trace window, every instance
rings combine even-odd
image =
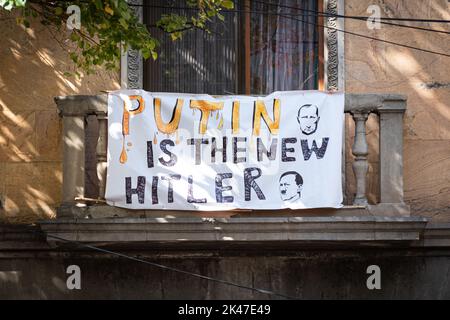
[[[321,9],[319,0],[246,0],[244,1],[235,1],[237,7],[231,12],[224,12],[225,20],[222,22],[218,20],[210,27],[210,33],[199,30],[191,30],[185,33],[182,39],[174,42],[163,32],[151,29],[161,42],[160,58],[155,61],[148,60],[144,67],[144,89],[151,91],[202,93],[221,95],[226,94],[266,94],[279,90],[298,90],[319,89],[323,78],[322,49],[322,30],[316,25],[322,23],[314,12]],[[146,7],[144,11],[145,22],[151,26],[163,14],[183,10],[184,1],[178,0],[158,1],[158,8]]]

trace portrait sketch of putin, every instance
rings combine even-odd
[[[306,135],[310,135],[316,132],[319,120],[320,120],[318,109],[317,105],[306,104],[301,107],[300,108],[298,112],[297,120],[300,126],[302,133]]]
[[[280,176],[279,183],[279,187],[281,199],[286,202],[295,202],[301,198],[301,194],[303,183],[303,178],[298,172],[294,171],[289,171],[284,173]]]

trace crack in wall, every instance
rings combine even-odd
[[[421,84],[421,87],[427,89],[431,90],[432,89],[450,88],[450,82],[444,82],[446,83],[438,82],[434,81],[434,82],[425,83]]]

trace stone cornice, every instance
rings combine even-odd
[[[40,225],[42,229],[48,236],[47,241],[55,243],[60,242],[52,236],[75,241],[92,243],[159,242],[181,243],[190,242],[205,242],[219,244],[223,242],[247,243],[254,242],[266,243],[299,241],[300,242],[398,242],[419,241],[427,223],[426,219],[419,217],[369,217],[283,217],[253,218],[133,218],[107,219],[61,219],[49,221],[42,221]]]

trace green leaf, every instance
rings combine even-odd
[[[25,6],[26,2],[26,0],[0,0],[0,7],[4,8],[4,9],[9,11],[14,8],[23,7]]]
[[[128,25],[127,21],[123,18],[120,18],[119,21],[120,25],[125,29],[128,30]]]
[[[114,11],[111,7],[107,6],[106,6],[104,10],[105,12],[112,16],[114,15]]]
[[[38,18],[43,25],[54,27],[60,31],[65,29],[67,16],[64,9],[70,4],[78,5],[82,18],[81,29],[74,30],[67,36],[75,47],[68,55],[78,69],[90,73],[95,72],[97,66],[109,69],[118,69],[121,53],[121,48],[132,48],[140,51],[145,59],[156,59],[164,54],[158,54],[157,50],[159,42],[152,33],[153,29],[139,22],[132,7],[124,0],[92,0],[50,1],[54,6],[48,6],[48,1],[33,1],[33,7],[29,6],[30,2],[25,0],[0,0],[0,9],[12,10],[17,8],[22,9],[15,13],[18,23],[29,28],[30,24],[26,17],[32,16]],[[208,31],[209,25],[215,21],[212,17],[216,17],[220,20],[225,20],[220,11],[224,8],[234,8],[234,1],[220,0],[185,0],[188,6],[200,10],[191,10],[184,12],[174,11],[169,14],[164,14],[157,18],[155,24],[164,31],[174,40],[180,39],[185,33],[196,27]],[[65,36],[65,32],[59,32],[61,37]]]
[[[94,3],[97,10],[102,10],[103,8],[103,4],[101,0],[95,0]]]
[[[223,7],[227,9],[232,9],[234,8],[234,4],[233,1],[227,0],[225,0],[221,2],[222,7]]]
[[[10,11],[14,6],[13,1],[9,0],[0,0],[0,7],[2,7],[6,10]]]
[[[141,53],[144,59],[148,59],[150,56],[150,51],[145,49],[143,49]]]

